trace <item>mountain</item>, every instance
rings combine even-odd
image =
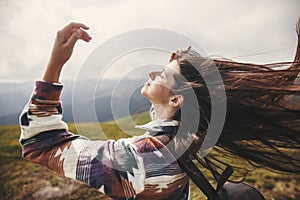
[[[150,102],[140,94],[140,90],[143,84],[144,80],[124,80],[120,81],[108,80],[103,80],[99,84],[97,80],[90,80],[88,81],[65,81],[61,98],[63,103],[64,119],[67,122],[103,122],[110,121],[148,110],[150,107]],[[1,110],[0,115],[0,125],[5,125],[18,124],[18,119],[19,115],[26,103],[27,103],[33,89],[33,82],[28,82],[24,83],[0,83],[1,90],[0,93],[0,106]]]

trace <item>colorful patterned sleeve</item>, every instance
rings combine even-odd
[[[96,140],[92,141],[78,135],[69,132],[66,123],[62,121],[62,106],[60,100],[60,94],[63,87],[62,84],[52,83],[37,81],[33,94],[29,102],[25,107],[20,117],[21,132],[20,141],[22,148],[24,158],[29,161],[43,165],[55,171],[61,175],[81,181],[116,199],[126,199],[145,198],[150,196],[159,199],[174,197],[173,199],[187,199],[188,193],[188,178],[182,171],[170,152],[165,148],[163,144],[153,137],[145,136],[122,139],[116,141],[110,140],[104,141]]]

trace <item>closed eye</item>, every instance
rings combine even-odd
[[[164,68],[161,73],[161,77],[164,78],[166,77],[166,72]]]

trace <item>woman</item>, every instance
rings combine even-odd
[[[69,132],[66,124],[62,120],[62,112],[60,100],[60,94],[63,86],[59,82],[60,73],[63,66],[71,56],[74,46],[78,39],[89,42],[91,38],[86,31],[88,27],[80,23],[72,23],[58,32],[49,63],[41,82],[37,81],[32,97],[20,116],[20,121],[22,130],[20,141],[23,147],[23,155],[27,160],[47,166],[62,175],[82,181],[115,199],[189,199],[189,177],[193,180],[209,199],[243,199],[250,198],[262,199],[261,195],[255,190],[249,192],[248,188],[243,185],[233,185],[223,186],[224,182],[231,176],[231,181],[241,182],[248,168],[244,168],[240,161],[256,166],[261,166],[285,172],[300,172],[300,159],[296,157],[300,146],[298,121],[300,110],[295,97],[300,92],[299,87],[294,81],[299,71],[299,47],[294,61],[289,69],[276,71],[267,66],[238,63],[226,60],[212,60],[202,57],[197,53],[191,50],[178,51],[172,54],[168,65],[161,71],[149,72],[149,78],[142,90],[142,94],[150,100],[154,108],[154,121],[140,127],[147,130],[144,135],[115,141],[92,141]],[[203,76],[209,76],[213,71],[212,65],[216,65],[225,83],[208,83],[214,86],[216,92],[223,84],[227,97],[227,106],[226,119],[221,136],[216,145],[215,150],[202,159],[199,151],[210,125],[211,109],[211,102],[207,86]],[[198,160],[200,164],[210,169],[218,182],[217,190],[213,189],[192,160]],[[234,197],[235,189],[248,191],[243,192],[240,197]],[[218,160],[218,153],[222,154],[226,159]],[[186,113],[197,113],[193,116],[186,118]],[[239,164],[234,166],[232,159],[239,160]]]

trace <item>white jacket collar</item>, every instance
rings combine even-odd
[[[179,122],[175,120],[160,119],[151,121],[150,122],[143,125],[136,125],[135,128],[138,128],[149,131],[150,132],[159,132],[163,131],[163,127],[170,126],[179,126]]]

